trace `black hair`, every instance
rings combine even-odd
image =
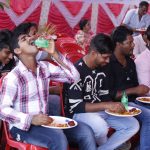
[[[37,28],[37,24],[36,24],[32,22],[25,22],[27,23],[22,23],[13,30],[13,32],[17,32],[17,30],[21,31],[21,30],[27,34],[30,32],[30,28],[33,27]]]
[[[27,31],[20,29],[22,28],[19,28],[13,32],[13,36],[10,42],[11,50],[12,48],[13,53],[17,56],[14,52],[14,49],[19,48],[18,41],[19,43],[19,36],[27,33],[25,32]]]
[[[11,50],[10,46],[10,42],[12,37],[12,32],[10,30],[6,29],[2,30],[0,32],[0,51],[4,48],[9,48]]]
[[[132,35],[133,34],[132,30],[131,30],[125,26],[121,25],[121,26],[116,27],[113,31],[111,35],[111,38],[115,47],[116,47],[116,43],[119,42],[120,43],[124,42],[127,38],[128,35]]]
[[[150,41],[150,25],[149,25],[145,33],[145,35],[146,35],[148,40]]]
[[[88,22],[90,20],[87,19],[83,19],[79,22],[79,26],[82,31],[83,29]]]
[[[95,50],[102,54],[108,53],[112,53],[114,49],[114,47],[111,39],[110,36],[107,35],[102,33],[100,33],[98,34],[92,38],[91,43],[90,41],[90,46],[89,50],[92,51],[90,50]]]
[[[27,34],[29,33],[31,27],[33,26],[37,27],[37,24],[30,22],[25,22],[27,23],[23,23],[16,27],[13,31],[13,35],[12,39],[10,43],[11,45],[11,49],[14,51],[15,48],[19,48],[18,41],[20,40],[18,39],[20,35]]]
[[[139,7],[143,7],[144,6],[148,8],[149,7],[149,3],[146,1],[142,1],[139,3]]]

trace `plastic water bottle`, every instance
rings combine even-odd
[[[124,106],[127,111],[128,111],[128,97],[125,91],[123,91],[122,98],[121,97],[121,102]]]
[[[43,38],[39,38],[35,40],[34,43],[38,48],[48,48],[49,46],[49,41]]]

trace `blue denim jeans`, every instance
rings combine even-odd
[[[48,100],[48,105],[47,110],[48,108],[48,114],[53,116],[57,116],[61,115],[61,107],[60,96],[56,95],[49,95]]]
[[[135,101],[135,104],[142,106],[146,108],[150,109],[150,104],[143,103],[138,101]]]
[[[131,117],[117,117],[106,114],[104,111],[99,111],[101,112],[93,113],[84,113],[74,114],[73,119],[77,120],[75,121],[80,121],[85,123],[91,127],[94,133],[97,144],[99,145],[98,150],[113,150],[115,149],[132,137],[132,136],[138,132],[139,128],[139,124],[137,120],[135,118]],[[114,128],[116,131],[111,137],[107,139],[107,135],[108,129],[109,127]]]
[[[96,145],[94,135],[92,129],[88,126],[86,124],[78,122],[78,126],[70,129],[65,129],[63,133],[63,130],[46,128],[41,126],[33,126],[32,124],[29,130],[30,131],[24,131],[14,127],[10,130],[12,137],[18,141],[20,141],[31,144],[39,146],[48,148],[50,150],[67,150],[68,144],[68,142],[69,141],[73,142],[77,144],[78,144],[80,150],[96,150]],[[67,142],[67,137],[68,139],[69,140]]]
[[[138,104],[137,104],[130,102],[129,105],[135,107],[136,107],[142,110],[142,113],[139,115],[135,117],[139,120],[139,121],[141,124],[140,139],[140,150],[150,150],[150,140],[149,142],[150,138],[150,109],[145,107],[145,105],[142,106],[142,103]]]

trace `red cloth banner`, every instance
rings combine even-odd
[[[56,25],[58,33],[62,33],[69,34],[67,35],[73,37],[76,32],[79,28],[78,25],[79,21],[83,18],[86,18],[92,21],[92,28],[93,32],[97,33],[100,32],[106,33],[110,33],[114,27],[115,26],[119,25],[123,19],[128,9],[133,8],[138,6],[138,2],[140,2],[140,0],[139,0],[138,1],[135,5],[133,0],[99,0],[96,1],[92,0],[81,0],[73,1],[73,2],[69,0],[47,0],[47,3],[50,3],[50,6],[47,17],[47,23],[52,23]],[[5,7],[4,11],[0,10],[0,29],[4,29],[7,28],[12,30],[13,29],[19,24],[23,22],[34,22],[38,24],[42,18],[41,17],[41,12],[43,5],[42,6],[43,1],[41,0],[11,0],[10,7],[9,9]],[[5,0],[0,0],[0,1],[4,1]]]

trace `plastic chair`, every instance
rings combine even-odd
[[[11,150],[11,148],[15,148],[21,150],[49,150],[46,148],[39,147],[31,144],[28,144],[20,142],[13,140],[9,132],[7,124],[4,120],[3,122],[4,132],[6,139],[6,145],[5,150]]]
[[[83,54],[79,53],[75,52],[77,53],[70,53],[66,54],[66,58],[67,58],[73,63],[74,63],[80,59],[84,56]]]
[[[68,34],[64,33],[56,33],[57,38],[62,38],[69,37]]]
[[[56,47],[60,52],[64,54],[67,53],[73,52],[77,52],[81,53],[86,54],[83,49],[83,48],[79,46],[73,38],[61,38],[63,39],[58,39],[60,40],[56,41]]]
[[[62,52],[67,53],[76,53],[74,52],[80,53],[84,55],[87,53],[83,50],[84,49],[77,44],[75,43],[64,43],[63,45],[63,49],[64,51]]]

